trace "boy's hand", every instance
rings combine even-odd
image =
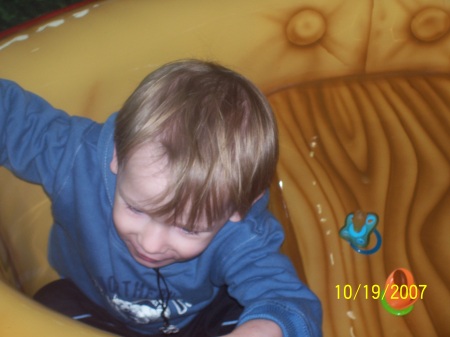
[[[222,337],[283,337],[283,335],[280,327],[275,323],[273,321],[261,319],[252,320],[245,323],[238,327],[231,333]]]

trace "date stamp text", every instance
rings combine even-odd
[[[337,300],[345,299],[343,300],[355,300],[360,297],[361,297],[367,300],[371,299],[376,300],[380,299],[383,300],[388,292],[391,300],[404,300],[411,299],[409,300],[423,299],[427,285],[421,284],[417,285],[413,284],[406,285],[406,284],[399,285],[395,284],[389,284],[384,287],[377,284],[370,285],[366,284],[362,284],[354,285],[347,284],[343,285],[335,285]]]

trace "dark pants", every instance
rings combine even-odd
[[[107,311],[90,300],[69,280],[57,280],[45,286],[36,293],[34,299],[44,305],[60,313],[97,328],[125,337],[141,337],[148,336],[157,337],[168,336],[163,334],[144,335],[133,331],[129,329],[121,322],[110,315]],[[213,302],[200,313],[188,326],[181,329],[177,334],[170,335],[174,337],[213,337],[225,335],[233,330],[242,311],[242,307],[233,299],[229,296],[225,288],[222,288]]]

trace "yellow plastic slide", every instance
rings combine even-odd
[[[284,250],[293,260],[300,276],[320,296],[324,311],[324,337],[359,336],[450,336],[450,270],[447,265],[450,258],[450,0],[134,0],[106,0],[91,3],[48,19],[0,40],[0,77],[11,79],[49,100],[53,105],[72,114],[88,116],[100,122],[117,109],[146,74],[166,62],[182,58],[199,58],[217,61],[247,76],[263,89],[275,110],[280,130],[280,161],[272,190],[271,207],[285,226],[287,238]],[[47,235],[52,222],[49,202],[41,189],[18,180],[2,167],[0,176],[0,336],[17,337],[42,335],[47,337],[98,336],[107,334],[72,321],[33,302],[30,298],[37,289],[57,277],[46,261]],[[382,301],[383,290],[390,274],[396,276],[391,282],[411,309],[402,315]],[[406,282],[397,270],[407,270],[415,280]]]

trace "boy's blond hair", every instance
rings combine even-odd
[[[115,142],[119,168],[123,168],[128,159],[139,146],[147,144],[159,144],[169,164],[169,187],[160,200],[166,200],[151,212],[170,218],[173,223],[184,215],[186,229],[196,230],[196,221],[205,216],[209,226],[226,221],[235,211],[243,218],[254,201],[267,189],[274,173],[278,155],[278,144],[276,122],[269,104],[263,94],[246,78],[218,64],[196,60],[183,60],[167,64],[148,75],[124,104],[116,119]]]

